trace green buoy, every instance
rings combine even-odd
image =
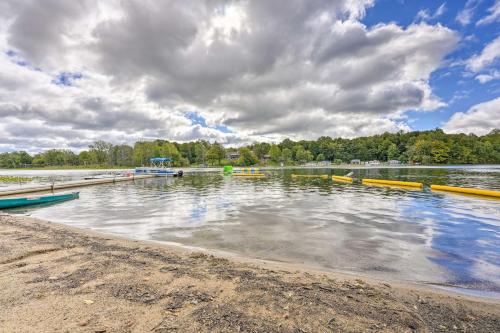
[[[233,166],[229,165],[228,166],[224,166],[223,170],[224,174],[232,174],[233,172]]]

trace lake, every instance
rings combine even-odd
[[[339,271],[390,279],[457,287],[476,294],[497,297],[500,290],[500,200],[459,194],[373,186],[334,182],[330,179],[292,179],[291,173],[343,175],[353,170],[355,178],[375,178],[422,182],[427,185],[439,184],[500,190],[500,166],[460,166],[462,167],[409,168],[325,169],[269,170],[266,178],[237,178],[216,173],[188,174],[182,178],[158,178],[80,188],[80,199],[51,206],[10,211],[66,224],[136,239],[175,243],[187,246],[228,252],[247,257],[283,261],[322,269]],[[81,179],[83,176],[103,171],[0,171],[0,175],[20,175],[37,176],[36,182],[44,182]]]

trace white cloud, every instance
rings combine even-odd
[[[484,69],[488,66],[492,64],[498,59],[500,58],[500,36],[495,39],[485,46],[481,53],[472,57],[468,60],[466,64],[468,69],[474,72],[478,72]]]
[[[498,0],[487,10],[490,14],[480,20],[475,24],[477,25],[483,25],[490,24],[495,22],[500,21],[500,0]]]
[[[421,10],[418,12],[416,17],[417,21],[427,21],[434,20],[438,18],[443,15],[446,11],[446,3],[442,3],[436,10],[434,14],[430,14],[430,10],[429,9],[425,9]]]
[[[475,13],[476,7],[480,4],[482,0],[467,0],[464,9],[459,12],[456,17],[456,21],[458,21],[461,25],[465,26],[471,23],[473,17]]]
[[[493,70],[487,74],[481,74],[476,76],[475,79],[479,81],[482,84],[489,82],[493,80],[500,79],[500,71],[496,70]]]
[[[456,47],[458,40],[456,33],[438,24],[418,23],[404,28],[392,23],[368,28],[359,21],[373,0],[213,1],[111,1],[105,3],[89,0],[80,3],[51,0],[45,1],[8,1],[5,17],[0,14],[0,49],[17,52],[0,55],[0,113],[2,120],[0,143],[4,147],[81,147],[96,139],[130,143],[138,139],[159,137],[172,140],[210,139],[235,144],[256,140],[279,140],[285,137],[299,139],[330,135],[354,136],[409,129],[400,116],[408,109],[432,110],[445,104],[432,92],[429,82],[430,74],[441,66],[444,57]],[[52,81],[62,72],[82,72],[82,78],[73,80],[72,86],[55,85]],[[205,118],[209,127],[193,124],[185,116],[186,111],[196,111]],[[224,124],[235,132],[226,133],[215,128]],[[28,61],[29,66],[20,66],[18,61]],[[434,15],[440,14],[445,9],[443,4]]]
[[[479,135],[483,135],[488,133],[495,128],[500,128],[500,97],[486,102],[475,105],[465,112],[459,112],[454,114],[443,127],[443,130],[448,133],[473,133]]]

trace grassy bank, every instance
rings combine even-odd
[[[0,183],[13,183],[28,182],[33,180],[33,177],[14,176],[4,176],[0,175]]]

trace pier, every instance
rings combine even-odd
[[[68,182],[47,184],[22,188],[0,191],[0,197],[22,194],[34,193],[52,191],[59,190],[82,187],[87,186],[104,184],[120,182],[131,181],[142,179],[153,178],[157,175],[133,175],[126,177],[121,176],[119,177],[113,177],[98,179],[84,180],[72,181]]]

